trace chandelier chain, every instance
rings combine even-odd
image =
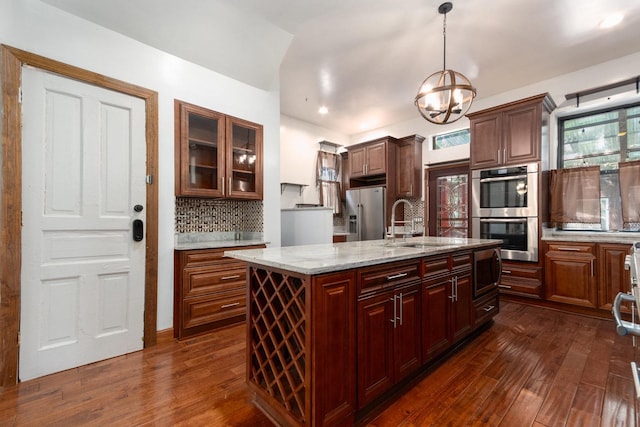
[[[444,12],[443,25],[443,70],[446,70],[446,18],[447,14],[445,13]]]

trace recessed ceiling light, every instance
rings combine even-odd
[[[321,106],[318,111],[318,112],[320,112],[318,113],[323,115],[328,114],[328,110],[329,111],[327,107],[325,106]]]
[[[613,13],[604,18],[600,25],[600,28],[605,29],[613,27],[617,25],[623,20],[624,16],[622,13]]]

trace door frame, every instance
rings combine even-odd
[[[17,384],[18,377],[21,280],[21,254],[22,171],[22,117],[20,91],[23,64],[90,84],[143,99],[145,104],[146,175],[151,178],[146,194],[146,223],[145,286],[144,319],[144,348],[156,344],[157,336],[158,216],[158,188],[157,184],[158,160],[158,96],[157,92],[2,44],[0,48],[0,73],[2,108],[2,122],[0,126],[2,132],[0,200],[0,326],[0,387]]]

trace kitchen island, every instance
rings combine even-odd
[[[225,255],[247,262],[247,381],[254,394],[255,403],[277,424],[291,426],[353,425],[359,421],[449,350],[473,336],[473,332],[490,321],[498,311],[497,284],[480,295],[474,293],[474,255],[491,250],[500,246],[500,240],[417,237],[390,241],[384,240],[232,251],[226,251]]]

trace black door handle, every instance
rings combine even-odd
[[[139,219],[137,219],[133,221],[133,240],[137,242],[143,240],[144,236],[144,228],[143,221]]]

